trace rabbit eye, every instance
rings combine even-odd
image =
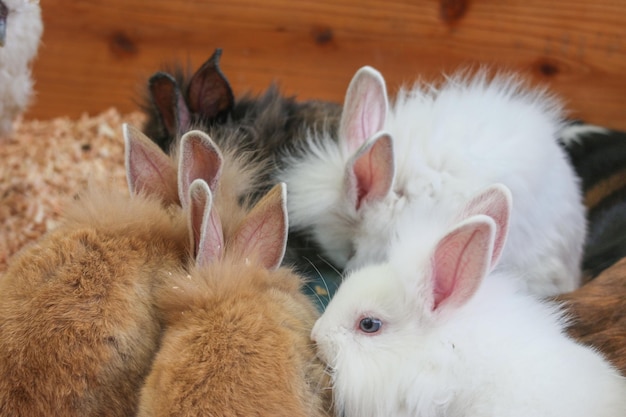
[[[370,317],[366,317],[360,320],[359,327],[360,330],[366,333],[375,333],[380,330],[382,326],[382,321],[379,319]]]

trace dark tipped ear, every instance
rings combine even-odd
[[[357,211],[364,201],[373,201],[383,199],[391,191],[395,170],[392,138],[388,134],[381,132],[359,150],[348,162],[346,168],[346,190],[348,197],[353,203]]]
[[[125,142],[125,161],[127,180],[130,193],[134,195],[141,193],[156,196],[166,203],[178,203],[178,197],[176,181],[177,175],[175,166],[171,158],[167,155],[151,140],[138,129],[128,124],[123,124],[123,134]]]
[[[233,93],[229,83],[219,68],[219,61],[222,53],[222,49],[216,49],[212,56],[200,67],[192,77],[188,89],[188,94],[189,106],[192,112],[200,115],[205,119],[212,120],[229,111],[233,107],[234,101]]]
[[[346,94],[339,129],[339,137],[346,145],[349,152],[355,152],[362,146],[375,134],[383,129],[388,109],[388,101],[384,77],[372,67],[366,66],[359,69],[351,81]]]
[[[216,192],[222,170],[223,158],[217,146],[206,133],[198,130],[193,130],[184,134],[180,142],[180,149],[178,175],[178,190],[181,202],[183,207],[187,207],[188,203],[187,199],[189,186],[195,179],[201,179],[205,181],[213,193]]]
[[[286,201],[286,187],[284,182],[276,185],[260,200],[246,217],[238,228],[234,235],[231,248],[244,258],[251,258],[260,261],[261,265],[268,269],[275,269],[279,267],[285,254],[288,228]]]
[[[204,180],[198,179],[192,182],[189,187],[189,223],[191,242],[191,246],[194,250],[194,254],[197,266],[205,266],[222,257],[224,249],[224,241],[222,228],[219,217],[214,209],[212,211],[212,195],[208,185]]]
[[[512,196],[510,190],[502,184],[493,184],[474,195],[466,205],[459,220],[463,220],[476,215],[485,215],[490,217],[494,220],[496,227],[493,256],[491,260],[491,267],[495,266],[499,259],[507,239],[512,207]]]
[[[432,259],[432,311],[461,307],[474,295],[490,268],[490,260],[493,254],[493,243],[495,235],[495,224],[491,218],[483,215],[470,218],[458,225],[441,239],[436,246]]]
[[[169,74],[162,72],[156,72],[149,80],[149,89],[152,101],[158,112],[161,121],[167,132],[170,137],[176,137],[178,134],[183,133],[190,128],[190,114],[186,104],[175,79]]]

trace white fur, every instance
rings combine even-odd
[[[572,144],[579,143],[582,137],[586,135],[593,134],[599,134],[608,135],[611,131],[608,129],[600,126],[589,124],[570,124],[563,127],[560,133],[560,141],[565,147],[569,147]]]
[[[401,417],[408,416],[431,417],[612,417],[626,415],[626,380],[596,352],[569,339],[564,332],[564,319],[558,305],[540,301],[517,288],[514,277],[504,277],[502,272],[492,272],[465,305],[449,308],[444,312],[434,311],[428,297],[431,274],[431,251],[444,220],[435,215],[430,226],[421,234],[407,232],[393,248],[389,262],[369,266],[348,275],[312,331],[312,339],[317,343],[319,355],[330,366],[337,414],[346,417]],[[356,330],[361,317],[378,317],[384,322],[379,334],[371,335]]]
[[[585,233],[585,213],[577,178],[557,140],[563,121],[561,106],[556,99],[544,91],[527,88],[515,75],[501,74],[490,80],[484,71],[468,78],[464,73],[448,78],[441,86],[417,85],[412,89],[400,91],[390,110],[383,128],[393,139],[395,171],[393,190],[383,199],[365,202],[359,209],[350,204],[345,188],[346,164],[351,155],[340,137],[337,142],[328,132],[309,136],[310,149],[300,155],[286,158],[287,166],[277,179],[288,184],[291,227],[297,230],[309,230],[325,251],[325,255],[338,266],[351,269],[387,259],[390,244],[400,230],[409,226],[418,231],[431,219],[413,217],[415,223],[408,225],[399,221],[403,212],[441,212],[456,213],[471,195],[493,183],[502,183],[511,190],[514,203],[509,240],[499,267],[528,277],[523,282],[528,290],[543,297],[573,290],[580,283],[580,263]]]
[[[12,125],[15,118],[24,111],[30,102],[33,92],[33,82],[31,78],[31,63],[36,55],[39,45],[43,30],[39,0],[3,0],[9,10],[6,25],[6,41],[4,46],[0,48],[0,137],[12,132]]]

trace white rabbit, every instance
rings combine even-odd
[[[347,91],[338,137],[332,131],[310,132],[308,138],[309,148],[284,156],[285,166],[277,177],[288,184],[290,221],[292,230],[307,230],[322,247],[327,257],[338,266],[349,270],[388,258],[390,241],[407,225],[400,221],[403,212],[444,211],[453,216],[470,196],[492,183],[502,183],[510,189],[516,202],[511,217],[511,232],[499,268],[526,275],[525,285],[529,291],[540,296],[550,296],[577,288],[580,282],[580,264],[585,233],[585,213],[577,178],[557,140],[557,135],[562,126],[562,110],[558,101],[543,90],[526,88],[521,80],[512,75],[500,74],[491,78],[484,70],[472,77],[459,73],[438,86],[417,85],[414,89],[400,91],[393,105],[389,108],[385,83],[380,73],[370,67],[363,67],[355,75]],[[429,217],[414,217],[412,226],[417,233],[430,222]]]
[[[34,81],[31,72],[32,63],[36,56],[38,51],[43,31],[40,0],[0,0],[0,136],[6,136],[12,132],[15,118],[23,113],[32,100]]]
[[[613,417],[626,415],[626,380],[595,351],[571,340],[564,333],[565,318],[557,304],[541,301],[519,289],[503,272],[492,270],[506,241],[509,201],[492,191],[486,198],[497,198],[490,209],[496,217],[478,214],[483,208],[467,210],[471,216],[437,237],[447,219],[434,215],[430,227],[423,230],[405,229],[392,248],[389,262],[364,267],[348,276],[312,330],[312,339],[317,343],[319,356],[329,365],[337,413],[346,417],[392,416],[509,417]]]

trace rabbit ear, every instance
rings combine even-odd
[[[219,60],[222,53],[222,49],[216,49],[212,55],[196,72],[192,77],[188,89],[188,95],[190,108],[192,112],[200,114],[205,118],[212,120],[232,108],[234,101],[233,93],[229,83],[219,68]]]
[[[496,225],[491,217],[480,215],[471,218],[461,223],[441,239],[436,246],[432,259],[432,310],[437,311],[462,306],[473,296],[488,271],[493,253],[493,246]]]
[[[169,74],[162,72],[156,72],[149,80],[149,89],[152,100],[158,111],[161,121],[165,127],[169,135],[173,137],[180,133],[187,131],[190,127],[190,121],[191,117],[189,111],[175,79]]]
[[[370,141],[363,146],[349,161],[347,165],[346,180],[346,189],[348,197],[358,211],[362,202],[367,200],[372,201],[383,199],[390,192],[393,180],[395,170],[392,139],[388,134],[381,132]]]
[[[196,260],[196,265],[201,266],[205,266],[217,259],[222,257],[224,249],[224,243],[222,227],[219,217],[216,212],[216,210],[212,210],[212,196],[211,191],[207,183],[201,179],[196,179],[189,185],[189,223],[191,242],[191,246],[194,250],[194,256]]]
[[[206,133],[198,130],[194,130],[186,133],[181,137],[178,174],[178,187],[181,203],[184,208],[188,205],[189,186],[195,179],[204,179],[213,193],[216,191],[222,169],[223,159],[218,147]]]
[[[176,191],[176,183],[177,173],[171,158],[167,155],[152,141],[137,128],[125,123],[123,127],[123,134],[125,142],[125,163],[128,186],[131,194],[135,195],[143,192],[149,195],[156,195],[165,202],[172,203],[178,203],[178,195]]]
[[[366,66],[359,69],[351,81],[346,94],[342,116],[340,121],[339,134],[340,140],[344,141],[349,152],[355,152],[371,137],[383,128],[388,108],[388,102],[385,82],[381,74],[372,67]]]
[[[261,265],[268,269],[275,269],[279,267],[285,254],[288,228],[286,201],[286,187],[285,183],[279,183],[272,188],[254,207],[235,232],[231,248],[245,258],[251,257],[260,261]]]
[[[512,206],[512,196],[510,191],[504,184],[493,184],[475,195],[466,205],[463,211],[461,220],[473,216],[482,214],[490,217],[494,220],[496,227],[493,253],[491,263],[492,267],[496,265],[500,257],[508,235],[508,231]]]

